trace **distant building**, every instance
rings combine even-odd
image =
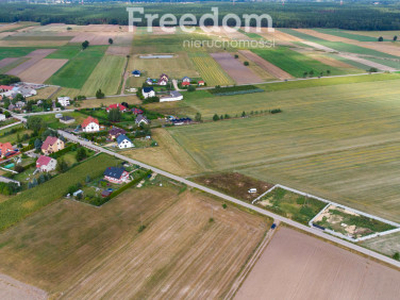
[[[151,78],[147,78],[145,82],[146,84],[151,85],[153,84],[153,82]]]
[[[48,136],[43,144],[41,148],[42,152],[46,155],[48,155],[52,153],[54,153],[63,149],[64,149],[64,142],[60,139],[56,137],[50,136]]]
[[[165,102],[178,101],[183,100],[183,96],[180,92],[176,91],[171,91],[169,96],[167,96],[161,97],[159,101],[161,102]]]
[[[138,115],[135,120],[135,124],[138,126],[141,126],[143,124],[148,125],[150,124],[150,120],[147,119],[146,116],[142,115]]]
[[[58,97],[57,100],[60,104],[61,106],[66,107],[70,105],[70,99],[71,101],[70,97]]]
[[[116,139],[118,146],[121,149],[131,148],[135,146],[134,145],[132,142],[126,135],[122,134],[116,138]]]
[[[115,128],[110,129],[108,133],[109,133],[109,139],[113,140],[117,138],[119,135],[124,134],[127,132],[123,129],[117,127],[113,127]]]
[[[127,111],[127,107],[123,105],[118,103],[119,104],[113,104],[107,107],[106,110],[108,112],[109,112],[113,109],[118,109],[122,112],[126,112]]]
[[[141,72],[138,70],[134,70],[132,73],[133,76],[136,77],[140,77],[141,76]]]
[[[1,158],[6,158],[6,157],[18,152],[12,147],[11,143],[7,142],[8,143],[0,143],[0,152]]]
[[[124,168],[118,167],[108,167],[105,171],[103,175],[105,180],[110,182],[112,183],[121,184],[129,181],[129,174]]]
[[[82,124],[82,131],[85,132],[98,132],[100,129],[99,122],[97,119],[90,116],[84,120]]]
[[[55,170],[57,165],[57,161],[56,160],[52,158],[47,156],[41,155],[36,162],[36,168],[43,172],[49,172]]]
[[[6,120],[6,116],[4,114],[0,114],[0,121],[5,121]]]
[[[133,108],[132,111],[133,114],[136,115],[143,114],[143,110],[137,108]]]
[[[145,99],[152,97],[154,97],[156,95],[154,90],[153,87],[144,87],[142,90],[142,94]]]

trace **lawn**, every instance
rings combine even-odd
[[[81,89],[96,67],[101,60],[108,46],[90,46],[85,50],[80,52],[75,56],[69,60],[67,64],[66,64],[52,76],[48,79],[46,83],[55,85],[59,85],[63,87]]]
[[[71,124],[65,124],[60,122],[58,118],[55,118],[55,115],[53,114],[40,115],[39,117],[43,119],[49,127],[55,129],[74,128],[79,125],[83,122],[83,120],[87,118],[87,116],[82,114],[78,112],[70,112],[66,113],[62,113],[63,116],[69,116],[74,118],[75,122]]]
[[[296,221],[301,223],[306,224],[323,209],[326,205],[326,203],[319,201],[315,198],[311,198],[290,192],[280,188],[277,188],[272,191],[261,198],[256,204],[260,206],[273,212]]]
[[[200,74],[203,79],[204,79],[208,86],[225,85],[229,85],[235,83],[221,67],[208,53],[204,52],[196,52],[194,53],[189,53],[189,56],[195,65],[196,68]]]
[[[23,125],[15,125],[17,126],[0,131],[0,143],[4,143],[9,142],[14,145],[17,141],[19,135],[20,138],[22,138],[24,134],[31,134],[32,132],[31,130],[25,129]],[[16,131],[18,132],[11,133],[18,128],[24,128],[21,130]]]
[[[297,78],[304,77],[304,73],[307,72],[308,74],[313,71],[313,75],[310,77],[315,77],[319,76],[321,72],[325,75],[327,74],[327,70],[330,70],[330,75],[334,75],[347,74],[344,71],[334,67],[326,65],[318,61],[313,59],[308,56],[294,51],[288,48],[284,47],[269,49],[253,49],[252,51],[261,57]]]
[[[126,61],[126,57],[122,56],[110,55],[105,55],[97,65],[83,86],[80,92],[82,95],[91,96],[95,96],[96,92],[99,88],[107,95],[113,95],[117,94],[121,82],[121,78],[123,73]]]
[[[100,155],[90,159],[60,175],[32,189],[24,191],[12,198],[6,201],[0,203],[0,232],[13,225],[35,212],[66,194],[69,187],[85,180],[87,175],[94,177],[100,176],[100,175],[109,165],[115,165],[118,161],[113,157],[105,155]]]
[[[201,167],[208,170],[223,171],[234,170],[267,182],[284,184],[352,207],[388,218],[396,221],[400,220],[400,205],[398,191],[400,166],[398,162],[400,158],[400,106],[398,100],[400,96],[399,84],[400,80],[393,80],[347,84],[321,86],[274,91],[243,96],[217,97],[191,100],[186,103],[200,112],[204,118],[211,118],[215,113],[235,115],[245,111],[281,108],[283,113],[278,114],[205,123],[201,125],[173,127],[167,130]]]

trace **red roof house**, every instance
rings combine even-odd
[[[15,152],[14,148],[12,147],[11,143],[7,142],[8,143],[0,143],[0,149],[1,157],[3,157],[3,158]]]
[[[57,137],[49,136],[48,136],[41,147],[42,152],[45,154],[50,154],[58,151],[64,149],[64,142],[58,138]]]
[[[9,91],[13,89],[14,87],[13,86],[1,85],[0,86],[0,90],[5,91]]]
[[[85,132],[96,132],[100,130],[99,123],[99,122],[97,119],[90,116],[89,117],[85,119],[82,123],[82,130]]]
[[[142,110],[137,108],[133,108],[132,110],[133,114],[138,115],[139,114],[143,114],[143,111]]]
[[[191,83],[187,81],[183,81],[182,84],[182,86],[190,86],[191,84]]]
[[[40,169],[42,171],[48,172],[56,169],[57,162],[56,160],[52,158],[47,156],[41,155],[36,162],[36,168]]]
[[[124,105],[117,103],[119,104],[113,104],[107,107],[106,110],[108,112],[113,109],[115,109],[119,108],[121,112],[125,112],[127,109]]]

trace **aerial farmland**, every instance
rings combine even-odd
[[[347,3],[338,7],[337,3],[252,3],[134,3],[151,13],[162,14],[173,11],[178,19],[189,11],[196,17],[210,12],[211,5],[218,5],[221,14],[252,13],[272,9],[275,28],[242,25],[232,30],[208,20],[206,26],[196,21],[190,31],[181,26],[163,26],[155,19],[152,28],[144,19],[129,23],[126,3],[70,3],[42,5],[38,4],[0,3],[0,20],[0,258],[0,299],[260,299],[311,299],[397,299],[400,264],[400,89],[400,27],[393,20],[388,11],[400,11],[393,2],[372,4]]]

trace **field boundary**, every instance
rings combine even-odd
[[[280,184],[276,184],[271,188],[252,201],[252,204],[254,204],[267,194],[278,188],[297,194],[301,195],[308,198],[313,198],[319,201],[326,203],[327,205],[314,216],[308,223],[309,227],[319,229],[330,234],[349,241],[355,243],[364,241],[373,238],[390,234],[397,232],[400,232],[400,224],[386,219],[363,212],[349,207],[314,195],[297,190]],[[338,232],[331,230],[327,228],[320,228],[313,225],[313,221],[323,212],[330,206],[334,206],[359,215],[379,221],[390,225],[396,227],[396,228],[381,232],[377,232],[366,236],[355,239],[344,235]]]

